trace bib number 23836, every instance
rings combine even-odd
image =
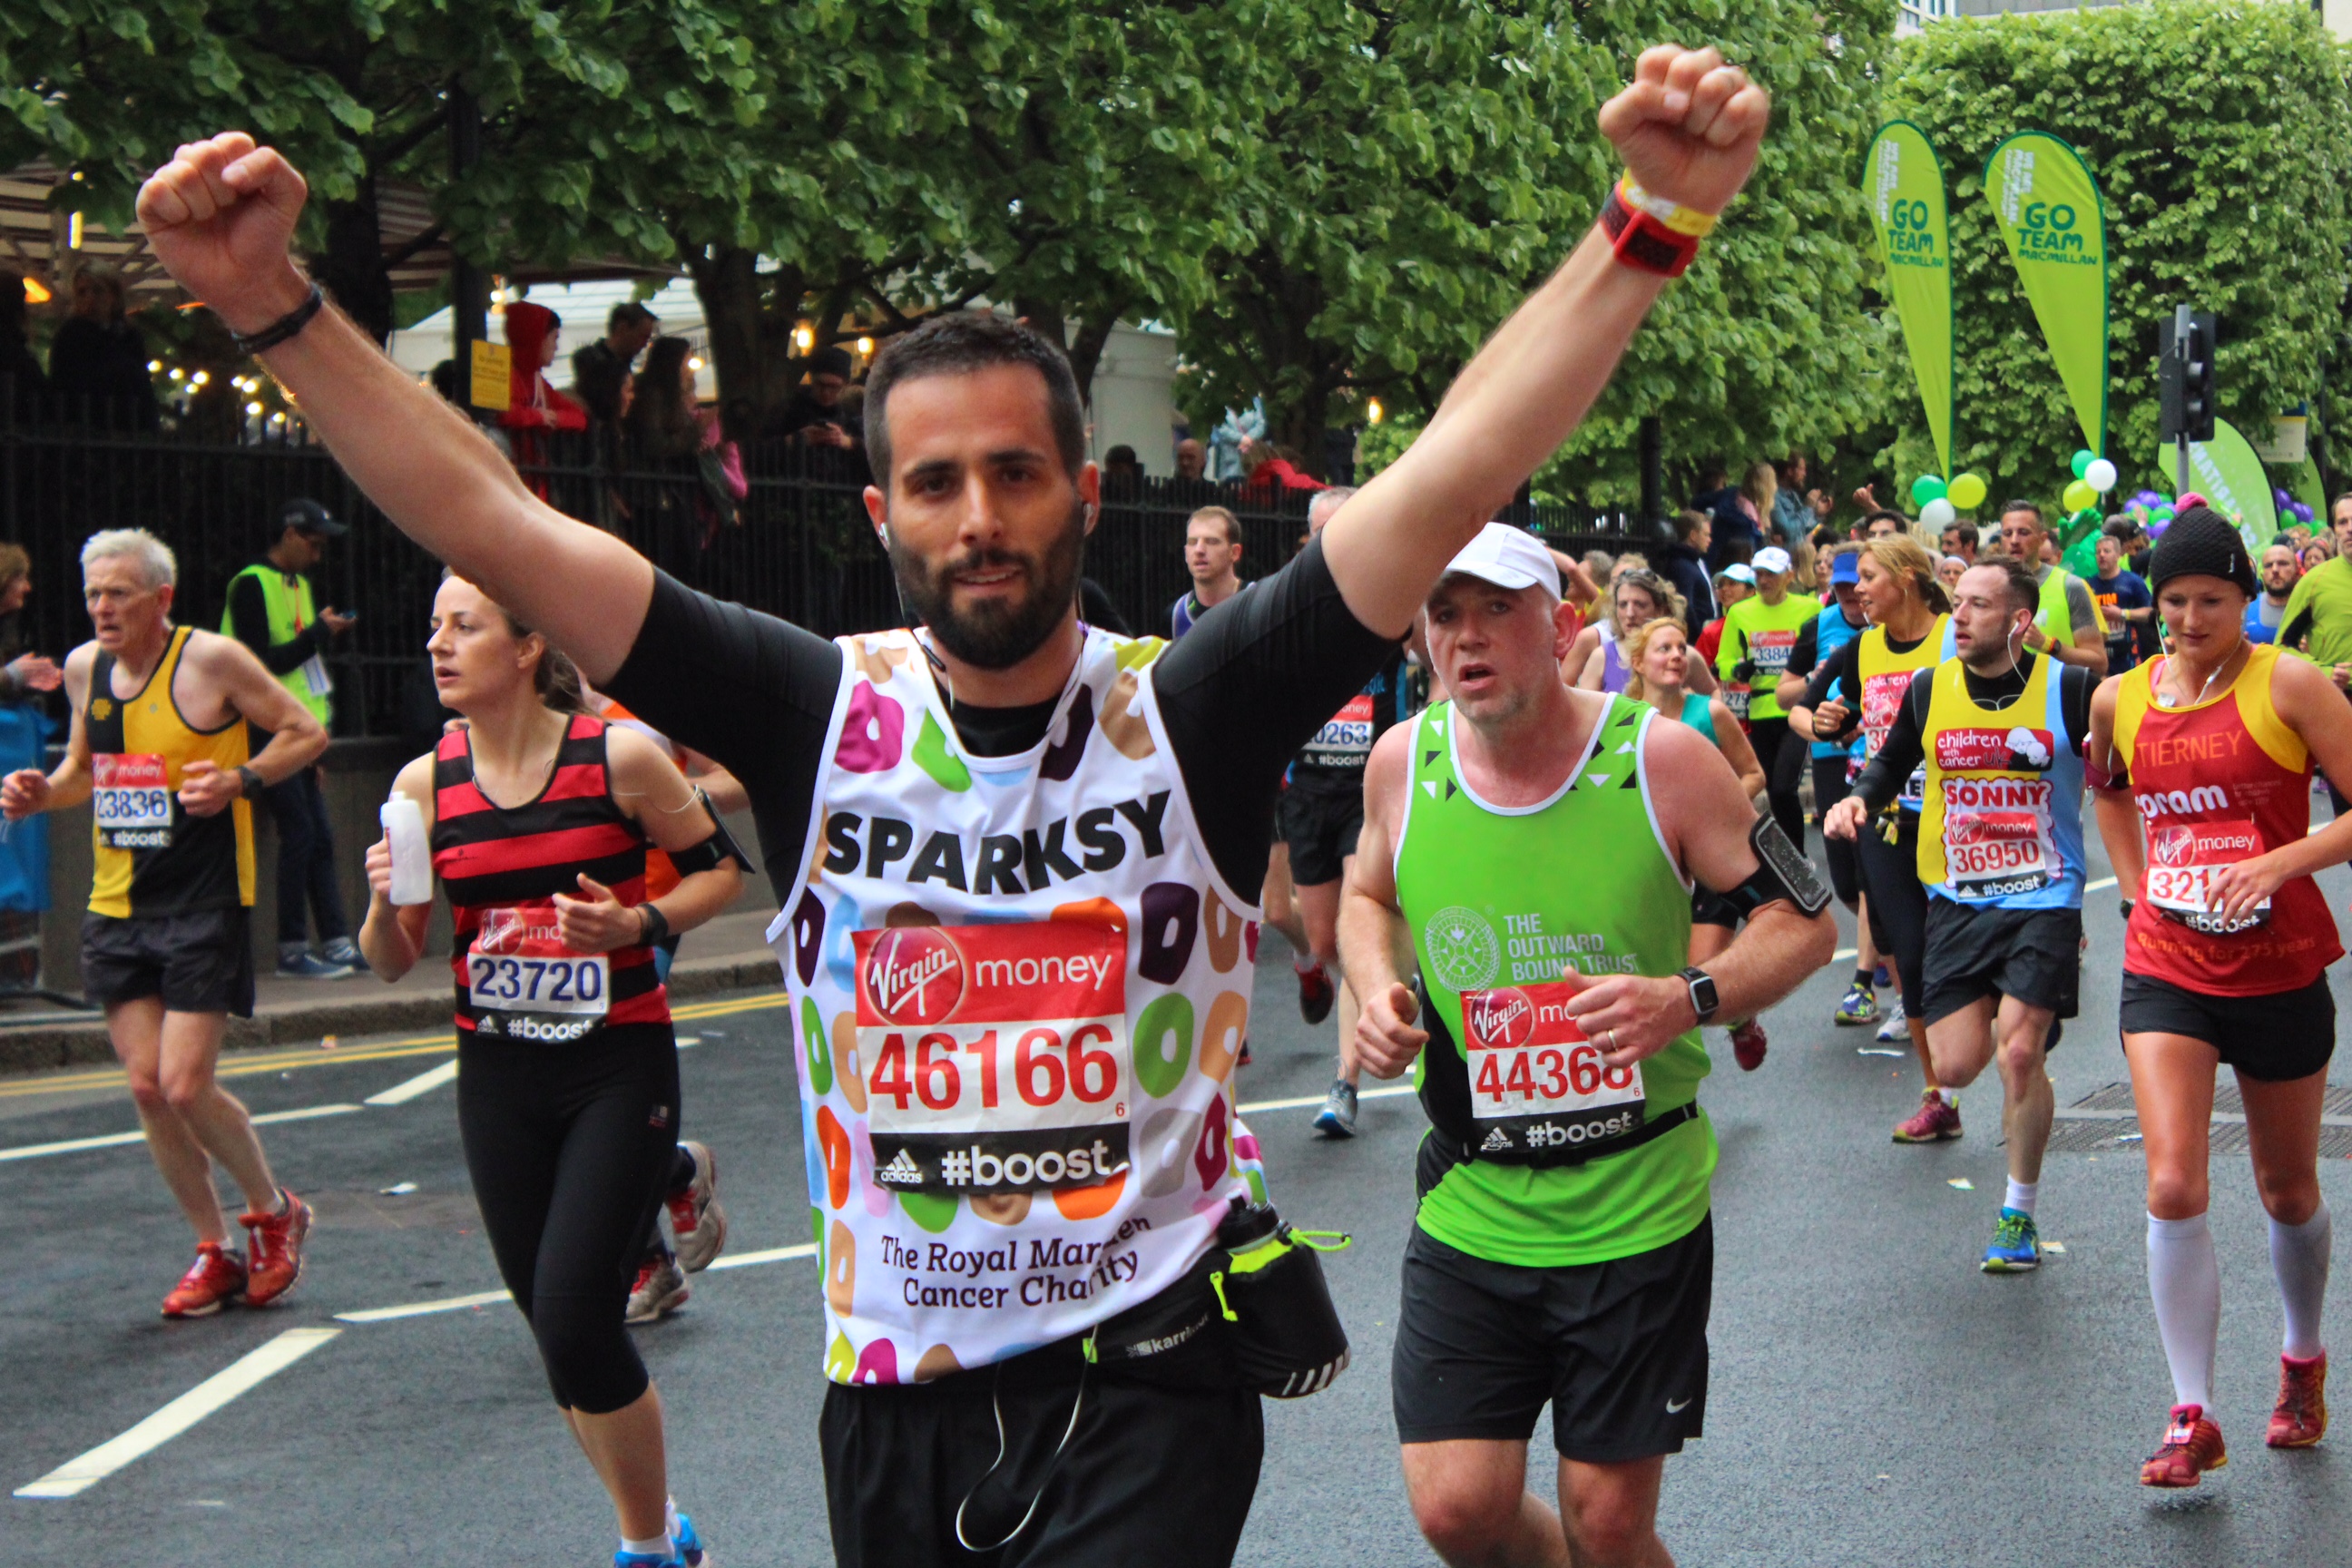
[[[868,1116],[878,1184],[944,1194],[1004,1193],[1091,1185],[1127,1168],[1134,1073],[1125,1006],[1125,941],[1119,931],[1085,922],[1051,921],[1013,925],[897,928],[856,932],[857,1052],[867,1068]]]
[[[1483,1152],[1563,1150],[1631,1133],[1642,1126],[1644,1093],[1638,1067],[1611,1067],[1566,1011],[1573,989],[1560,983],[1543,983],[1521,986],[1465,992],[1462,997],[1473,1113],[1488,1129],[1479,1135]]]
[[[503,1030],[520,1035],[575,1038],[595,1026],[610,1010],[610,963],[606,955],[577,953],[563,943],[551,902],[488,909],[467,961],[469,999],[478,1013],[505,1015],[557,1015],[556,1020],[533,1026],[524,1020]]]
[[[97,753],[92,756],[93,812],[101,840],[107,847],[117,849],[150,849],[168,847],[172,834],[172,798],[165,759],[157,753]]]

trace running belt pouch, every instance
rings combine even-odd
[[[1432,1142],[1449,1166],[1473,1161],[1543,1169],[1571,1166],[1624,1152],[1675,1128],[1698,1114],[1696,1101],[1647,1117],[1633,1131],[1613,1138],[1578,1144],[1485,1152],[1472,1108],[1466,1058],[1421,981],[1415,980],[1421,1018],[1432,1037],[1423,1049],[1424,1068],[1418,1094],[1433,1128]],[[1429,1178],[1422,1188],[1423,1196],[1436,1179]]]
[[[1318,1257],[1318,1238],[1294,1230],[1265,1205],[1244,1205],[1239,1199],[1220,1229],[1220,1246],[1210,1255],[1219,1265],[1210,1277],[1243,1388],[1275,1398],[1297,1398],[1322,1391],[1349,1364],[1349,1342]],[[1349,1239],[1340,1236],[1329,1246],[1345,1247]]]
[[[1104,1375],[1121,1381],[1184,1392],[1228,1391],[1243,1386],[1229,1327],[1223,1318],[1212,1279],[1225,1258],[1221,1248],[1212,1247],[1185,1276],[1151,1298],[1104,1321],[1093,1335],[1092,1361]]]

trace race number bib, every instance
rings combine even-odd
[[[1721,687],[1720,694],[1727,708],[1735,717],[1745,723],[1748,719],[1751,689],[1745,684],[1733,684],[1726,681]]]
[[[1961,900],[1993,900],[2034,892],[2055,882],[2064,868],[2055,845],[2053,783],[2029,774],[2050,769],[2054,760],[2054,738],[2049,731],[2017,728],[1940,729],[1932,736],[1933,760],[1945,775],[1942,841],[1947,868],[1946,883],[1954,897]],[[2010,776],[1987,778],[1954,777],[1955,773],[2006,771]]]
[[[478,1029],[525,1038],[577,1039],[599,1026],[610,1007],[610,963],[607,955],[577,953],[563,943],[551,901],[486,909],[467,960],[468,999],[478,1014],[499,1016],[497,1021],[478,1020]],[[554,1016],[543,1022],[533,1016]]]
[[[2230,935],[2267,924],[2273,904],[2267,897],[2246,914],[2228,919],[2210,909],[2210,880],[2221,868],[2263,853],[2260,834],[2252,821],[2151,824],[2142,895],[2164,915],[2206,935]]]
[[[1486,1129],[1475,1142],[1481,1152],[1560,1149],[1629,1135],[1643,1125],[1644,1091],[1639,1067],[1612,1068],[1567,1012],[1566,1004],[1576,988],[1554,982],[1462,993],[1472,1113]]]
[[[866,1071],[876,1182],[887,1187],[940,1194],[1013,1193],[1094,1184],[1128,1168],[1129,1113],[1136,1083],[1125,1004],[1126,942],[1120,931],[1088,922],[1051,921],[999,926],[893,928],[856,932],[857,1050]]]
[[[1749,653],[1759,678],[1754,684],[1770,688],[1785,671],[1798,637],[1798,632],[1792,629],[1771,629],[1752,633],[1748,639]]]
[[[1373,741],[1374,699],[1370,693],[1359,692],[1318,730],[1304,749],[1305,760],[1318,765],[1335,768],[1362,767],[1367,763]]]
[[[168,847],[172,838],[172,795],[165,760],[157,753],[98,753],[93,755],[93,809],[100,841],[106,847],[123,850],[159,849]]]
[[[1862,709],[1860,723],[1864,743],[1863,754],[1849,764],[1848,784],[1858,778],[1868,759],[1878,754],[1895,722],[1913,679],[1913,670],[1883,672],[1867,678],[1862,681]],[[1924,761],[1905,782],[1896,801],[1905,809],[1916,812],[1923,805],[1926,773]]]

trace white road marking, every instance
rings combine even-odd
[[[0,1150],[0,1163],[141,1143],[144,1141],[144,1132],[138,1131]],[[254,1116],[251,1121],[257,1125],[304,1121],[359,1112],[363,1107],[356,1104],[341,1103]]]
[[[381,1107],[403,1104],[455,1080],[458,1063],[453,1058],[366,1099],[365,1105]]]
[[[1328,1091],[1312,1096],[1242,1104],[1239,1108],[1241,1114],[1247,1115],[1266,1111],[1323,1107],[1328,1097]],[[1411,1094],[1416,1091],[1411,1084],[1372,1089],[1360,1089],[1359,1100]]]
[[[89,1450],[14,1492],[16,1498],[60,1499],[72,1497],[184,1432],[256,1386],[341,1334],[341,1329],[300,1328],[286,1331],[221,1372],[165,1405],[118,1436]]]
[[[815,1256],[817,1249],[814,1242],[752,1252],[723,1256],[707,1266],[712,1271],[759,1266],[788,1259]]]
[[[2084,889],[2086,892],[2098,890],[2116,886],[2118,880],[2116,877],[2111,876],[2101,879],[2087,882]]]
[[[1857,956],[1858,949],[1841,949],[1833,952],[1832,962],[1839,962]]]
[[[353,1310],[335,1314],[337,1321],[352,1323],[372,1323],[465,1310],[509,1301],[512,1299],[507,1290],[500,1289],[465,1296],[383,1308]]]

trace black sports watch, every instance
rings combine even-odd
[[[1686,967],[1678,972],[1678,977],[1685,981],[1691,1004],[1696,1016],[1696,1023],[1703,1026],[1710,1022],[1718,1010],[1719,1003],[1715,978],[1696,965]]]
[[[265,782],[257,770],[248,765],[241,765],[235,770],[240,783],[240,794],[245,798],[257,800],[267,786]]]

